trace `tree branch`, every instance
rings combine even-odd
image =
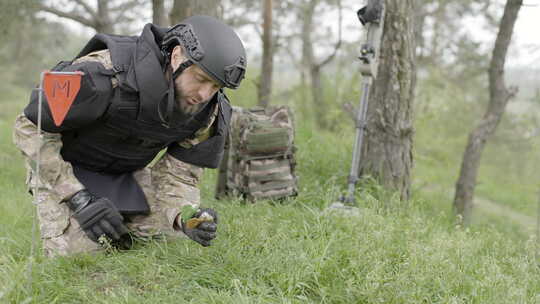
[[[263,35],[260,29],[260,27],[261,25],[256,23],[252,23],[254,29],[258,35],[262,42],[263,38]]]
[[[316,68],[320,69],[321,68],[325,65],[329,63],[336,55],[342,43],[342,7],[341,0],[338,0],[339,23],[338,34],[338,40],[334,47],[333,53],[330,55],[324,60],[319,64],[316,65]]]
[[[288,43],[286,44],[288,45],[281,45],[285,50],[290,57],[293,64],[298,71],[302,71],[302,69],[301,60],[298,59],[292,50],[291,47],[292,44]],[[287,36],[283,39],[287,40]]]
[[[95,28],[95,22],[81,15],[77,14],[74,12],[65,12],[52,7],[50,7],[43,5],[39,5],[39,9],[46,12],[51,13],[59,17],[70,19],[78,22],[86,26],[93,28]]]
[[[95,10],[86,3],[85,1],[81,0],[74,0],[74,2],[75,2],[81,6],[91,15],[93,19],[97,19],[98,18],[97,13],[97,11]]]
[[[136,0],[132,0],[118,5],[109,9],[110,12],[115,12],[119,11],[123,12],[128,11],[141,4],[142,1]]]
[[[235,16],[234,18],[230,18],[227,22],[229,25],[235,28],[244,27],[242,26],[251,25],[257,25],[257,22],[249,19],[248,18],[238,17]]]
[[[356,122],[357,118],[357,109],[349,102],[344,102],[346,103],[342,104],[342,110],[354,121],[352,122]]]

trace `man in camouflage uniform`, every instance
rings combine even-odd
[[[148,23],[139,37],[128,37],[99,34],[93,38],[73,62],[61,62],[54,70],[84,72],[81,89],[62,126],[53,126],[49,108],[44,102],[40,173],[36,176],[36,161],[39,148],[38,141],[36,93],[23,113],[17,117],[14,129],[14,142],[26,158],[29,189],[39,181],[37,211],[44,251],[47,256],[64,255],[101,250],[106,243],[121,246],[128,235],[143,239],[164,236],[176,237],[184,235],[204,246],[209,246],[216,235],[217,215],[211,208],[198,209],[192,217],[209,219],[193,227],[185,224],[181,213],[185,205],[200,206],[200,194],[197,186],[204,167],[216,168],[222,155],[230,117],[230,106],[222,91],[222,87],[237,88],[244,75],[246,61],[243,45],[232,29],[214,18],[196,15],[169,29],[160,29]],[[163,155],[150,166],[151,160],[163,150]],[[138,110],[137,115],[131,115],[127,110]],[[225,44],[226,48],[222,50],[218,47]]]

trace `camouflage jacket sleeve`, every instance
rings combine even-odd
[[[41,131],[42,140],[40,174],[40,184],[53,200],[60,202],[69,198],[75,193],[85,188],[73,174],[73,169],[70,163],[63,160],[60,151],[62,147],[61,134]],[[13,138],[14,143],[21,151],[26,158],[27,174],[27,185],[31,186],[32,182],[36,180],[35,172],[38,147],[38,133],[37,126],[22,113],[16,119],[14,127]],[[101,50],[77,59],[73,64],[94,61],[101,62],[106,68],[112,66],[108,50]],[[112,86],[117,86],[116,79],[111,78]]]
[[[215,122],[218,114],[219,108],[216,104],[212,110],[212,111],[208,120],[207,124],[200,129],[195,132],[193,136],[186,139],[178,143],[178,145],[186,149],[189,149],[198,144],[210,138],[210,137],[215,130]]]
[[[39,178],[41,187],[46,189],[53,200],[60,202],[69,198],[78,191],[84,188],[74,175],[72,167],[70,163],[63,160],[60,154],[60,150],[62,147],[61,134],[57,133],[41,132],[42,140],[40,174]],[[30,188],[31,184],[30,181],[34,181],[38,179],[35,175],[36,163],[38,148],[38,133],[37,126],[33,123],[25,116],[21,114],[16,119],[14,127],[13,139],[14,143],[21,151],[26,158],[27,174],[27,183]]]
[[[180,213],[182,207],[186,205],[191,205],[197,208],[200,204],[200,192],[198,184],[203,171],[203,168],[180,161],[166,152],[163,157],[152,167],[152,182],[155,189],[155,195],[156,203],[161,209],[171,226],[176,228],[175,221]]]
[[[196,207],[200,205],[200,192],[198,188],[198,184],[203,171],[202,167],[184,162],[170,152],[170,147],[168,151],[152,168],[152,181],[156,190],[156,196],[157,204],[161,206],[165,216],[172,227],[176,227],[175,221],[180,213],[182,207],[189,204]],[[214,131],[214,124],[218,111],[217,104],[212,111],[207,124],[200,129],[191,137],[182,141],[172,144],[188,149],[199,144],[209,139]]]
[[[101,50],[89,53],[88,55],[75,59],[72,64],[76,64],[86,62],[97,62],[102,64],[104,68],[108,69],[112,69],[114,67],[113,66],[109,50],[107,49],[103,49],[105,50]],[[112,87],[114,88],[118,86],[118,80],[113,76],[111,79]]]

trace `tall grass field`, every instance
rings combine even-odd
[[[300,192],[298,197],[279,202],[264,201],[252,204],[233,199],[218,201],[214,199],[216,171],[206,170],[201,187],[203,205],[216,209],[220,215],[219,235],[211,247],[204,248],[189,240],[159,241],[137,245],[133,250],[47,259],[37,250],[30,281],[28,275],[33,212],[31,197],[26,193],[23,160],[11,141],[13,120],[26,104],[28,91],[12,88],[0,96],[0,278],[0,303],[306,303],[540,303],[540,273],[537,241],[533,230],[527,230],[501,215],[476,213],[474,224],[466,228],[457,226],[451,211],[451,188],[457,174],[466,132],[452,132],[452,121],[443,121],[444,114],[425,108],[419,115],[417,125],[413,198],[407,202],[401,202],[371,181],[363,181],[356,194],[360,210],[359,217],[325,210],[345,189],[352,150],[353,128],[345,123],[333,132],[317,131],[304,112],[297,107],[297,155]],[[534,204],[529,203],[535,196],[534,181],[512,184],[518,177],[497,178],[496,162],[489,162],[481,168],[480,194],[516,212],[534,216]]]

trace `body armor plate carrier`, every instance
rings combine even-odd
[[[81,57],[98,50],[106,49],[110,51],[113,68],[107,69],[97,62],[83,62],[75,65],[70,62],[61,62],[52,70],[59,71],[82,71],[81,89],[61,126],[55,126],[47,103],[43,102],[42,127],[44,131],[62,134],[63,146],[61,152],[63,159],[86,171],[108,174],[129,174],[148,165],[159,152],[166,148],[169,153],[181,161],[204,167],[217,168],[221,159],[232,109],[221,89],[199,113],[186,120],[176,120],[174,124],[165,127],[160,116],[160,107],[166,104],[168,89],[168,82],[164,75],[164,59],[158,47],[161,38],[165,31],[148,23],[140,36],[123,36],[99,34],[92,38],[76,58]],[[207,124],[212,110],[216,106],[220,107],[214,124],[213,133],[210,138],[190,148],[181,147],[178,142],[191,137],[198,130]],[[24,113],[32,122],[37,123],[38,103],[38,93],[34,91]],[[118,85],[112,88],[111,77],[118,79]],[[75,172],[79,180],[84,177],[77,168]],[[80,180],[86,187],[90,184]]]
[[[187,121],[179,121],[168,127],[164,126],[158,112],[160,106],[164,105],[167,97],[168,85],[161,65],[164,61],[156,44],[151,42],[164,31],[148,24],[140,37],[98,34],[90,41],[77,57],[81,57],[95,51],[107,48],[110,52],[114,69],[106,69],[98,62],[86,62],[73,65],[69,62],[62,62],[52,70],[73,71],[81,71],[85,73],[82,79],[81,90],[61,127],[54,126],[47,103],[43,103],[45,107],[42,128],[47,132],[62,132],[63,147],[61,153],[65,160],[92,171],[111,173],[131,172],[144,167],[163,149],[169,147],[169,153],[182,161],[205,167],[216,168],[221,158],[231,113],[231,108],[224,94],[220,90],[204,109]],[[189,149],[182,148],[176,143],[191,136],[206,124],[211,111],[216,104],[219,108],[213,135],[207,140]],[[29,106],[25,110],[26,116],[35,123],[37,122],[37,92],[33,92]],[[110,77],[117,77],[118,85],[112,89]]]

